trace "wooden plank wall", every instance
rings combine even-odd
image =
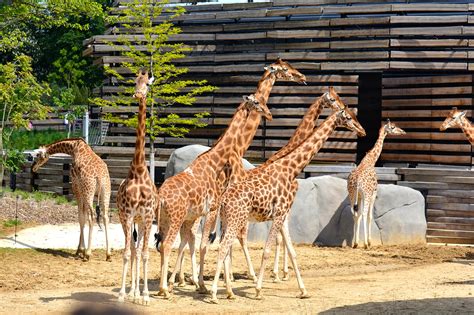
[[[471,74],[455,75],[433,75],[429,76],[409,74],[388,76],[383,79],[382,102],[382,117],[395,122],[408,133],[402,136],[390,136],[386,138],[382,155],[384,161],[413,163],[418,162],[438,164],[455,164],[472,165],[472,147],[461,130],[457,128],[441,132],[439,128],[453,106],[466,111],[468,117],[472,117],[472,86],[473,82]]]
[[[474,186],[474,172],[469,169],[437,169],[425,167],[416,168],[402,168],[397,171],[404,179],[397,184],[414,188],[422,191],[426,198],[426,215],[428,224],[427,237],[427,242],[438,243],[474,244],[474,199],[472,193]]]
[[[324,91],[324,86],[335,85],[349,105],[357,107],[358,73],[362,71],[378,71],[389,74],[412,72],[430,74],[468,74],[474,67],[472,48],[474,41],[474,4],[467,1],[428,1],[326,0],[276,0],[266,2],[225,4],[209,3],[185,6],[187,13],[176,20],[184,32],[171,38],[171,42],[183,42],[193,48],[193,52],[178,63],[189,68],[189,76],[195,79],[206,79],[221,88],[216,92],[198,98],[197,105],[193,109],[176,106],[171,109],[185,116],[196,110],[206,110],[212,114],[208,128],[193,131],[187,139],[159,138],[159,155],[163,160],[177,147],[192,143],[211,144],[223,130],[242,95],[253,91],[264,66],[279,56],[291,63],[308,76],[308,86],[277,82],[269,101],[276,120],[261,127],[246,157],[255,160],[264,159],[284,144],[309,104]],[[139,51],[144,49],[139,29],[126,33],[119,23],[108,29],[106,33],[86,40],[84,54],[92,56],[97,64],[110,66],[119,72],[128,75],[121,64],[127,59],[121,56],[122,47],[111,47],[107,42],[116,42],[119,35],[129,37]],[[356,149],[355,135],[347,132],[338,132],[315,158],[315,161],[354,162]],[[437,154],[411,154],[401,161],[466,164],[471,157],[455,158],[450,154],[452,146],[437,146],[425,137],[411,140],[409,144],[420,149],[427,146],[436,150]],[[112,125],[104,150],[112,153],[130,153],[133,140],[133,130]],[[119,89],[106,80],[103,87],[95,91],[107,99]],[[111,15],[122,15],[124,0],[119,0]],[[123,114],[136,111],[136,107],[113,109]],[[389,155],[383,155],[381,161],[398,161]],[[453,90],[445,93],[452,95],[457,92],[453,83]],[[423,87],[436,86],[435,81]],[[414,112],[408,115],[422,115]],[[467,153],[464,143],[463,153]]]

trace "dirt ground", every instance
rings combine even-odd
[[[0,313],[69,313],[81,307],[102,311],[112,311],[116,315],[120,309],[124,313],[170,312],[175,313],[317,313],[379,313],[383,312],[426,313],[474,313],[474,247],[423,246],[405,246],[377,247],[369,250],[344,248],[322,248],[301,245],[296,247],[300,269],[307,289],[312,297],[303,300],[295,298],[299,291],[294,273],[290,273],[291,277],[289,281],[273,283],[269,272],[273,259],[269,261],[263,288],[264,300],[254,300],[255,291],[253,283],[246,278],[246,264],[240,249],[234,251],[234,272],[236,279],[233,285],[237,300],[226,300],[222,280],[218,294],[220,305],[209,304],[209,296],[198,294],[192,285],[176,287],[171,301],[155,295],[158,288],[159,256],[155,251],[151,251],[149,281],[152,297],[150,306],[138,305],[128,301],[121,305],[116,302],[120,284],[122,262],[121,251],[113,251],[113,263],[105,262],[103,250],[95,250],[91,261],[85,262],[75,259],[71,250],[0,249]],[[207,258],[206,284],[209,288],[215,264],[216,252],[215,247]],[[259,265],[262,251],[262,245],[252,244],[251,251],[254,264]]]

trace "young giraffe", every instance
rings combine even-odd
[[[262,106],[266,108],[266,104],[268,100],[272,87],[277,80],[291,81],[306,84],[306,77],[288,63],[278,58],[277,61],[264,68],[265,71],[258,83],[254,96]],[[195,236],[199,223],[186,222],[180,229],[181,242],[178,254],[179,260],[174,269],[170,281],[170,290],[172,288],[177,270],[180,269],[180,285],[184,285],[184,280],[182,276],[182,270],[183,252],[187,243],[192,248],[195,241]],[[249,146],[253,138],[260,123],[262,115],[256,111],[250,112],[245,126],[240,132],[239,138],[237,140],[237,155],[242,157]],[[233,163],[229,161],[228,166],[231,170],[228,172],[232,178],[226,178],[223,172],[219,175],[218,186],[221,189],[217,196],[220,196],[229,182],[240,176]],[[202,271],[204,268],[204,259],[207,248],[207,239],[203,238],[201,242],[200,259],[200,273],[199,280],[203,277]],[[214,204],[211,208],[209,214],[215,213],[214,207],[218,204]],[[195,277],[194,273],[191,280],[196,286]],[[211,227],[209,226],[206,234],[202,235],[208,235]],[[210,221],[207,215],[205,221]]]
[[[221,188],[218,184],[218,179],[229,158],[230,150],[235,144],[240,132],[245,125],[248,117],[255,110],[271,121],[272,116],[267,107],[260,104],[255,97],[251,97],[249,101],[244,101],[237,109],[226,131],[211,149],[198,156],[189,167],[182,172],[165,180],[159,190],[159,204],[156,211],[156,217],[159,224],[159,233],[157,233],[157,247],[162,238],[161,253],[161,267],[160,292],[166,299],[170,297],[167,278],[169,259],[172,245],[182,225],[187,224],[191,228],[197,219],[208,213],[221,192]],[[189,242],[193,275],[193,282],[197,282],[196,262],[193,242]]]
[[[460,111],[454,106],[445,120],[440,127],[440,131],[444,131],[449,128],[453,127],[457,127],[461,128],[463,132],[469,141],[470,143],[474,145],[474,128],[468,118],[466,118],[466,111]]]
[[[365,135],[365,131],[358,122],[355,116],[342,102],[339,97],[334,98],[328,93],[326,97],[330,97],[329,101],[338,103],[338,109],[330,116],[308,137],[297,148],[270,164],[260,166],[252,170],[252,174],[244,181],[231,185],[223,195],[220,209],[223,221],[223,233],[219,249],[216,271],[211,290],[212,302],[218,303],[216,294],[219,277],[223,264],[228,265],[228,254],[230,246],[241,230],[246,228],[249,219],[256,222],[273,221],[265,246],[256,286],[256,298],[260,300],[263,277],[267,259],[270,253],[270,246],[274,241],[277,233],[280,232],[287,247],[301,292],[300,298],[308,298],[296,261],[296,255],[289,238],[288,231],[282,227],[288,216],[298,186],[295,178],[310,161],[312,157],[322,146],[336,126],[344,126],[349,129],[355,131],[360,135]],[[226,280],[226,287],[228,298],[234,298],[230,282]],[[229,277],[224,269],[225,279]]]
[[[144,283],[143,288],[143,304],[149,304],[149,296],[147,276],[148,268],[148,242],[158,198],[157,190],[150,177],[146,163],[145,156],[146,101],[146,97],[148,78],[148,72],[145,70],[141,70],[137,77],[134,97],[139,100],[138,123],[134,156],[131,162],[127,178],[120,185],[117,195],[117,205],[119,212],[119,216],[125,237],[125,245],[123,257],[123,262],[122,283],[118,298],[119,302],[124,302],[126,293],[126,280],[128,265],[131,259],[131,287],[129,292],[129,296],[138,302],[140,298],[139,279],[140,281],[140,259],[143,259],[143,279]],[[138,222],[138,233],[136,245],[131,240],[131,229],[134,222]]]
[[[309,136],[313,131],[316,125],[317,120],[324,107],[329,108],[337,104],[329,102],[329,99],[336,97],[336,91],[330,86],[329,92],[323,95],[311,104],[294,133],[289,140],[287,144],[269,158],[264,164],[265,165],[273,162],[284,156],[293,150]],[[248,250],[247,242],[248,224],[246,228],[241,230],[237,237],[242,247],[247,263],[249,271],[249,276],[256,282],[257,278],[255,274],[254,270]],[[281,281],[278,274],[279,264],[280,248],[282,240],[281,234],[277,234],[275,257],[272,273],[275,282]],[[238,165],[237,169],[237,173],[244,173],[238,177],[240,182],[252,173],[252,170],[245,171],[242,162],[238,162],[239,157],[234,155],[231,159],[235,159],[235,165]],[[283,280],[285,281],[289,279],[287,249],[285,245],[283,248]],[[286,220],[282,228],[288,229],[288,223]],[[230,260],[232,256],[232,246],[229,253]],[[208,224],[213,224],[212,220],[216,220],[213,217]],[[232,271],[230,271],[230,277],[232,280]]]
[[[379,136],[373,148],[365,156],[357,167],[350,174],[348,178],[347,185],[352,212],[354,220],[354,236],[353,247],[356,248],[358,244],[360,224],[361,218],[363,218],[364,230],[364,248],[370,247],[371,231],[371,224],[374,204],[377,192],[377,176],[375,170],[375,164],[379,157],[382,150],[384,140],[387,134],[400,135],[406,134],[403,130],[395,126],[396,125],[388,120],[386,124],[379,129]]]
[[[32,171],[37,172],[39,168],[47,162],[50,156],[59,153],[69,154],[72,158],[72,166],[70,172],[73,194],[77,198],[80,229],[79,245],[76,254],[78,257],[82,254],[84,260],[89,260],[92,249],[91,250],[93,231],[93,203],[96,192],[103,218],[106,240],[106,260],[111,262],[111,251],[109,245],[109,239],[108,226],[109,220],[108,213],[111,190],[110,178],[106,163],[97,155],[83,139],[79,138],[72,138],[70,139],[61,140],[35,150],[35,161],[32,166]],[[84,227],[87,219],[89,226],[89,230],[87,250],[85,250],[84,235]]]

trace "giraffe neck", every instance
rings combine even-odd
[[[135,150],[131,164],[131,169],[136,169],[140,167],[140,170],[144,170],[143,165],[145,165],[145,141],[146,119],[146,97],[141,97],[139,100],[138,123],[137,127],[136,136]]]
[[[363,165],[365,167],[375,167],[375,165],[381,153],[383,146],[384,140],[386,136],[385,126],[382,126],[379,131],[379,136],[373,148],[368,152],[359,165]]]
[[[298,126],[296,130],[289,140],[287,144],[269,158],[264,164],[268,164],[273,162],[286,155],[293,150],[312,133],[316,125],[316,122],[323,109],[324,97],[319,97],[309,108]]]
[[[246,123],[241,130],[241,135],[238,140],[237,145],[237,153],[242,157],[250,145],[260,124],[262,118],[261,114],[253,110],[248,117]],[[277,77],[268,70],[264,72],[264,73],[258,83],[256,91],[255,96],[263,106],[266,106],[270,93],[273,87]]]
[[[65,140],[57,142],[51,144],[46,147],[46,151],[49,155],[53,155],[59,153],[67,154],[73,157],[73,159],[75,158],[76,154],[82,146],[86,145],[84,141],[81,139],[72,139],[68,140]]]
[[[462,117],[461,120],[461,128],[463,132],[469,141],[470,143],[474,145],[474,128],[468,118],[464,117]]]
[[[249,111],[244,104],[241,104],[235,113],[228,127],[222,136],[218,140],[211,149],[203,153],[196,158],[190,167],[195,171],[206,168],[214,170],[215,179],[217,179],[218,174],[222,171],[226,163],[228,163],[229,159],[235,145],[236,139],[240,138],[240,134],[241,130],[245,125],[249,116]]]
[[[302,171],[311,160],[315,153],[319,151],[324,143],[336,127],[339,112],[335,112],[325,120],[318,128],[314,129],[313,133],[308,137],[297,147],[286,155],[266,166],[268,170],[272,171],[273,170],[279,173],[283,172],[287,172],[288,177],[292,180]]]

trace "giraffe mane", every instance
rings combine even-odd
[[[85,143],[86,143],[84,139],[79,137],[77,138],[70,138],[58,140],[45,146],[46,147],[56,144],[60,143],[60,142],[77,141],[81,141]]]

